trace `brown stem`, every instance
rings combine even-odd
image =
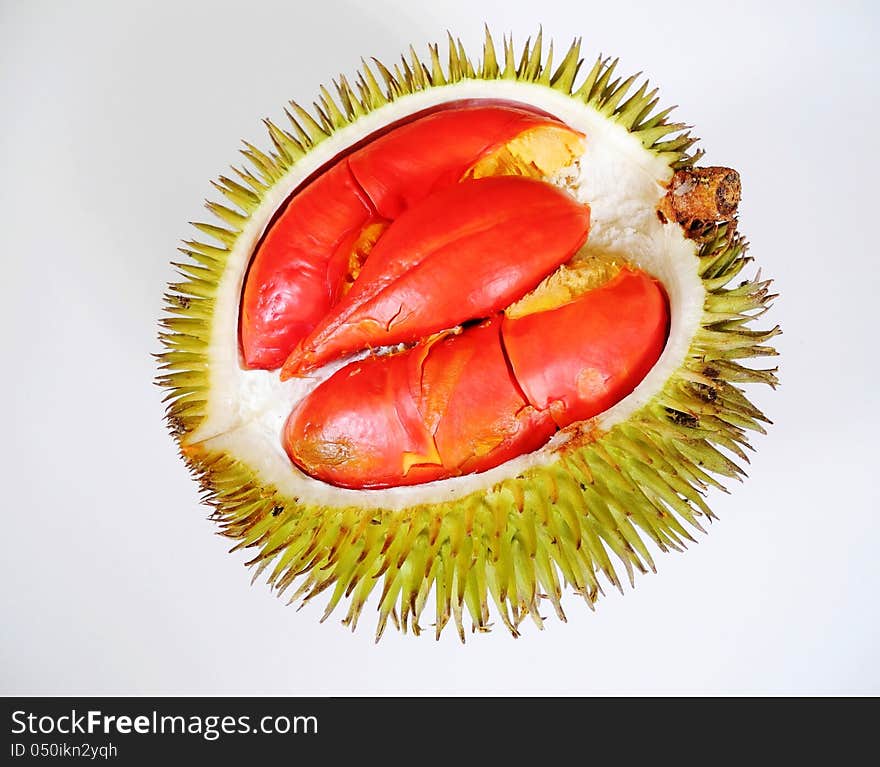
[[[669,185],[667,194],[658,207],[658,214],[663,222],[671,221],[679,223],[687,232],[696,232],[711,224],[730,221],[735,217],[741,194],[740,174],[735,170],[723,167],[684,168],[676,172]]]

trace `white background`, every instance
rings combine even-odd
[[[877,443],[878,184],[876,3],[548,2],[354,2],[47,2],[4,0],[0,6],[0,178],[2,478],[2,557],[0,561],[0,694],[92,693],[388,694],[880,694]],[[746,482],[710,499],[721,520],[685,554],[658,555],[658,575],[641,577],[625,597],[611,592],[594,613],[569,594],[567,625],[555,620],[515,641],[501,628],[460,645],[452,629],[439,641],[390,632],[374,646],[370,614],[353,636],[335,618],[319,626],[320,604],[297,613],[249,578],[243,553],[230,556],[162,424],[161,392],[153,385],[156,324],[176,247],[212,192],[208,181],[236,162],[241,137],[266,146],[260,117],[280,118],[287,98],[310,103],[320,83],[355,70],[362,55],[392,60],[412,42],[419,51],[451,30],[477,51],[483,22],[522,41],[540,24],[561,50],[578,34],[590,61],[600,52],[620,55],[622,72],[644,71],[703,139],[707,163],[736,166],[745,181],[740,227],[752,241],[752,254],[782,295],[768,320],[782,325],[779,390],[753,392],[776,425],[761,438]]]

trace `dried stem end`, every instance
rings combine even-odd
[[[734,220],[741,195],[741,182],[737,171],[727,167],[685,168],[676,172],[670,182],[667,194],[658,207],[658,215],[663,223],[671,221],[679,223],[690,236],[698,235],[710,225]]]

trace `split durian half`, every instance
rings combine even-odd
[[[776,354],[765,342],[781,331],[750,327],[771,302],[768,279],[739,279],[750,260],[734,219],[693,221],[675,215],[676,178],[694,186],[695,141],[684,124],[667,121],[670,110],[657,111],[656,91],[634,78],[615,77],[616,61],[600,58],[583,76],[579,39],[554,67],[552,45],[545,57],[540,34],[518,52],[506,38],[500,56],[487,30],[481,61],[473,61],[452,37],[445,64],[436,45],[423,60],[411,49],[394,68],[365,64],[353,83],[340,76],[333,96],[323,87],[311,113],[292,102],[286,130],[266,120],[272,147],[268,152],[246,143],[247,165],[213,183],[225,202],[206,204],[217,220],[194,225],[202,235],[181,248],[189,259],[175,265],[183,277],[169,288],[162,324],[159,384],[167,390],[167,422],[223,533],[252,554],[249,564],[292,603],[325,595],[324,619],[338,608],[353,630],[366,604],[376,604],[379,639],[388,623],[420,634],[422,623],[433,624],[437,637],[451,619],[463,641],[467,627],[484,632],[498,619],[516,637],[526,616],[542,627],[544,599],[564,621],[562,596],[569,589],[593,606],[603,589],[655,568],[652,550],[682,549],[712,516],[706,491],[742,474],[750,431],[763,433],[767,418],[744,396],[743,383],[777,384],[775,369],[755,369],[743,361]],[[412,486],[365,490],[336,487],[303,474],[290,461],[278,438],[291,407],[343,363],[328,364],[317,378],[280,381],[276,371],[244,370],[239,362],[238,319],[244,279],[257,242],[282,204],[304,181],[352,145],[409,115],[449,102],[485,99],[519,103],[550,114],[586,136],[584,153],[551,180],[591,206],[591,230],[584,255],[632,262],[661,281],[670,302],[669,336],[659,360],[631,394],[580,428],[561,430],[543,448],[486,471]]]

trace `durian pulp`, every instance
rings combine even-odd
[[[490,176],[507,175],[530,176],[536,178],[544,178],[570,165],[574,158],[582,154],[585,148],[583,138],[561,127],[545,125],[527,130],[479,160],[465,174],[465,178],[477,179]]]
[[[585,152],[572,163],[549,179],[591,206],[591,231],[580,257],[633,263],[660,279],[670,300],[670,332],[666,347],[655,366],[632,393],[595,419],[598,429],[609,429],[651,400],[672,373],[681,366],[702,315],[704,290],[697,273],[696,247],[676,224],[662,224],[655,212],[673,172],[664,161],[643,148],[637,137],[582,102],[542,85],[512,81],[469,80],[404,96],[334,133],[298,162],[267,194],[238,237],[217,292],[210,348],[210,397],[205,421],[185,439],[186,446],[200,443],[205,449],[230,454],[249,466],[260,481],[299,501],[332,506],[372,506],[392,509],[451,500],[491,486],[530,467],[553,462],[555,452],[569,437],[561,431],[545,447],[484,472],[403,488],[356,490],[334,487],[307,476],[291,464],[281,445],[280,432],[293,405],[348,361],[330,363],[310,378],[280,382],[277,371],[245,370],[240,366],[238,344],[239,303],[245,273],[254,247],[277,208],[301,182],[355,142],[409,115],[446,102],[470,99],[510,100],[546,111],[586,135]]]

